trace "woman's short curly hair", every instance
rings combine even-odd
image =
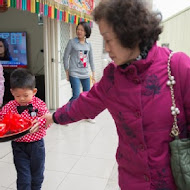
[[[94,10],[93,15],[95,22],[97,22],[103,19],[112,27],[114,32],[121,43],[122,47],[133,48],[138,44],[141,51],[146,47],[151,48],[154,43],[159,39],[159,35],[162,31],[161,20],[162,20],[162,16],[160,12],[154,12],[149,9],[145,1],[141,0],[102,0]]]

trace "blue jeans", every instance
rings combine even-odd
[[[82,79],[70,76],[69,75],[69,80],[71,85],[72,91],[72,95],[73,95],[69,101],[71,101],[78,98],[80,94],[80,83],[82,84],[83,90],[84,91],[89,91],[90,89],[90,78]]]
[[[42,138],[41,140],[34,142],[27,143],[23,142],[18,142],[12,141],[12,145],[14,161],[15,166],[17,173],[17,190],[40,190],[41,188],[42,183],[44,179],[44,175],[43,175],[45,167],[45,150],[44,141]]]

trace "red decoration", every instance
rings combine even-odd
[[[6,124],[2,123],[0,123],[0,136],[3,136],[7,133],[8,129],[6,126]]]
[[[24,130],[28,128],[32,125],[31,121],[23,118],[20,118],[22,117],[18,114],[14,114],[10,112],[9,113],[5,115],[3,120],[1,121],[0,126],[0,136],[2,136],[6,134],[22,132]]]
[[[8,10],[7,1],[8,0],[0,0],[0,13],[5,12]]]

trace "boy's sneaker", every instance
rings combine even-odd
[[[90,123],[95,124],[97,122],[93,119],[86,119],[86,121]]]

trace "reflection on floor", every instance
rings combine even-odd
[[[46,158],[45,179],[43,185],[42,190],[118,190],[117,179],[117,165],[115,159],[115,153],[118,141],[114,122],[109,114],[107,110],[96,117],[96,123],[92,124],[86,121],[82,121],[66,126],[62,126],[54,124],[48,130],[45,138],[46,150]],[[0,190],[16,190],[16,174],[12,159],[12,154],[10,145],[10,141],[5,143],[0,143]]]

